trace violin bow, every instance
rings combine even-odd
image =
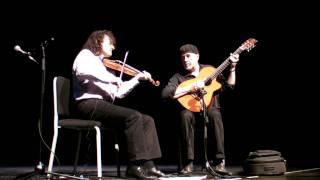
[[[124,67],[126,63],[126,61],[129,51],[126,51],[126,52],[122,65],[122,67],[120,75],[120,79],[122,80],[123,70],[124,72]]]

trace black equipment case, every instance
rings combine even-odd
[[[282,157],[280,152],[279,151],[271,150],[255,150],[257,151],[250,152],[248,157],[245,161],[243,167],[244,173],[251,175],[281,175],[285,173],[286,171],[286,160]]]

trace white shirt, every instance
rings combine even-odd
[[[114,75],[107,70],[99,56],[94,55],[91,51],[87,49],[82,49],[79,53],[75,59],[73,66],[73,78],[74,98],[77,100],[92,98],[103,99],[110,101],[112,101],[116,98],[122,98],[126,96],[139,82],[136,78],[132,78],[131,80],[127,81],[120,81],[122,82],[119,87],[115,82],[119,81],[119,78]]]

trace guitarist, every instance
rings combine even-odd
[[[162,98],[168,100],[175,100],[186,94],[195,93],[207,86],[202,80],[198,80],[197,77],[201,75],[201,70],[206,67],[213,67],[208,65],[199,64],[199,58],[200,56],[198,48],[194,45],[190,44],[186,44],[180,47],[180,55],[182,64],[184,68],[184,72],[180,72],[173,75],[165,87],[162,91]],[[216,172],[222,175],[231,175],[231,173],[225,169],[224,132],[224,131],[219,101],[219,92],[224,89],[233,89],[236,78],[236,65],[239,60],[239,54],[235,55],[231,54],[230,59],[230,66],[228,78],[226,81],[221,74],[216,78],[219,83],[221,83],[221,88],[210,97],[212,103],[208,107],[207,113],[210,124],[212,128],[212,134],[214,137],[215,148],[213,164],[215,172]],[[203,118],[199,112],[194,112],[184,107],[180,106],[180,121],[177,126],[180,126],[179,138],[180,148],[180,166],[179,173],[184,174],[189,174],[193,172],[194,150],[194,136],[196,122],[203,122],[203,120],[198,118]],[[183,82],[190,80],[189,81],[195,80],[187,86],[183,87],[178,86]],[[214,80],[208,83],[211,84]]]

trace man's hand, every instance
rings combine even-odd
[[[239,54],[235,54],[231,53],[230,56],[230,61],[231,63],[230,68],[230,72],[234,72],[237,64],[239,60]]]
[[[205,84],[204,81],[196,81],[192,86],[190,90],[191,92],[195,92],[199,90],[200,89],[204,88]]]

